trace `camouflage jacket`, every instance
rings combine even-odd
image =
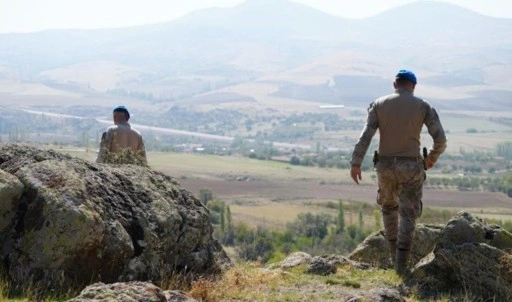
[[[373,137],[378,129],[380,134],[379,147],[379,156],[392,156],[415,157],[420,155],[420,135],[424,124],[427,128],[429,133],[433,140],[433,146],[430,148],[428,156],[432,161],[436,162],[441,154],[446,150],[446,136],[438,115],[435,109],[426,101],[420,98],[415,97],[411,91],[399,89],[395,93],[379,98],[370,104],[366,123],[353,151],[351,163],[352,166],[361,166],[362,162]]]
[[[131,127],[129,123],[124,122],[113,126],[108,127],[106,131],[103,133],[100,145],[100,149],[96,161],[98,163],[124,163],[147,164],[146,152],[144,142],[140,133]]]

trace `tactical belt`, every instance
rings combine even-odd
[[[409,156],[379,156],[379,161],[408,161],[406,160],[413,161],[420,161],[422,160],[421,156],[417,156],[413,157]]]

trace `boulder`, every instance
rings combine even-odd
[[[19,201],[24,189],[24,186],[18,178],[0,169],[0,243],[4,235],[9,229],[12,225],[17,209],[19,205]]]
[[[314,256],[311,260],[305,272],[309,274],[321,275],[324,276],[332,274],[335,274],[337,271],[337,263],[333,261],[328,261],[330,260],[319,256]]]
[[[181,186],[174,178],[142,166],[94,164],[51,150],[45,150],[21,145],[5,144],[0,146],[0,168],[11,176],[0,175],[12,183],[21,182],[16,186],[23,189],[21,194],[14,192],[11,199],[0,199],[0,208],[6,220],[2,222],[3,229],[0,233],[0,252],[5,268],[1,270],[12,284],[24,287],[31,285],[47,289],[81,288],[95,282],[143,281],[160,279],[173,274],[202,275],[219,273],[231,263],[221,246],[212,236],[213,229],[210,223],[209,211],[195,196]]]
[[[464,292],[479,300],[490,301],[507,301],[512,299],[512,256],[509,252],[511,248],[510,243],[511,234],[499,226],[488,224],[482,219],[465,212],[460,212],[448,222],[442,239],[433,252],[417,264],[413,271],[410,281],[414,284],[418,284],[422,295],[431,297],[433,288],[440,292]]]
[[[419,295],[427,299],[436,296],[453,293],[463,293],[472,299],[487,301],[508,301],[512,299],[512,234],[498,225],[488,224],[482,219],[465,212],[460,212],[444,226],[417,225],[410,262],[412,269],[410,277],[406,280],[408,285],[418,285]],[[370,263],[380,266],[385,266],[388,261],[389,254],[386,240],[382,231],[371,235],[348,256],[352,260]]]
[[[294,267],[305,264],[309,264],[311,262],[312,256],[307,253],[298,251],[300,252],[295,252],[291,254],[284,260],[280,263],[280,267],[283,268],[289,268]]]
[[[410,282],[419,285],[420,291],[420,295],[427,296],[432,296],[432,289],[438,292],[465,292],[475,300],[492,301],[509,301],[512,297],[512,255],[501,250],[483,243],[463,243],[463,244],[434,250],[433,257],[429,257],[424,261],[420,262],[414,270]]]
[[[368,269],[371,267],[369,264],[351,260],[344,256],[336,254],[329,254],[313,257],[307,253],[298,251],[291,254],[280,263],[270,265],[268,269],[274,269],[278,268],[285,269],[291,268],[303,265],[307,266],[306,273],[325,275],[321,272],[335,273],[339,265],[348,265],[357,269]]]
[[[460,212],[447,223],[441,244],[444,247],[448,247],[454,245],[458,245],[466,243],[486,243],[497,248],[507,251],[512,250],[512,234],[503,229],[501,226],[486,223],[483,219],[476,217],[469,213],[463,211]]]
[[[402,302],[406,301],[399,289],[388,287],[386,288],[378,288],[372,289],[367,292],[356,295],[347,299],[346,302],[363,302],[367,301],[378,302]]]
[[[388,243],[383,230],[380,230],[367,237],[354,251],[349,254],[348,258],[352,260],[371,264],[380,267],[386,268],[391,267]],[[411,264],[415,264],[421,259],[430,253],[441,239],[443,235],[443,226],[437,225],[418,224],[416,227],[415,236],[411,253],[410,260]]]
[[[80,294],[80,295],[68,301],[69,302],[118,302],[191,302],[198,301],[179,291],[163,291],[153,284],[146,282],[140,282],[117,283],[109,284],[97,283],[87,286]]]

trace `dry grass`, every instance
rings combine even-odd
[[[305,203],[277,203],[254,204],[232,204],[230,207],[234,222],[242,222],[254,226],[263,226],[272,229],[281,230],[285,229],[287,224],[296,220],[298,215],[302,213],[321,214],[323,213],[331,215],[334,221],[338,213],[337,209],[328,208],[319,204],[317,205]],[[345,210],[345,220],[348,225],[359,224],[359,212],[354,212]],[[374,216],[370,215],[363,215],[363,225],[369,229],[374,229],[376,224]],[[344,205],[347,206],[347,201]]]
[[[317,276],[304,273],[306,267],[297,267],[289,270],[275,269],[267,269],[256,263],[244,263],[238,265],[226,272],[222,279],[217,281],[200,280],[194,283],[189,293],[192,297],[205,301],[343,301],[353,296],[377,287],[384,287],[397,285],[402,281],[391,271],[375,270],[361,271],[345,266],[340,266],[336,274],[328,276]]]

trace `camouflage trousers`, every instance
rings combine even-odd
[[[376,165],[379,190],[378,189],[377,203],[381,206],[383,217],[383,222],[386,236],[389,241],[396,241],[397,248],[405,250],[409,250],[412,246],[416,224],[416,219],[420,217],[422,209],[422,190],[425,177],[425,173],[421,159],[416,160],[398,159],[382,159]]]

